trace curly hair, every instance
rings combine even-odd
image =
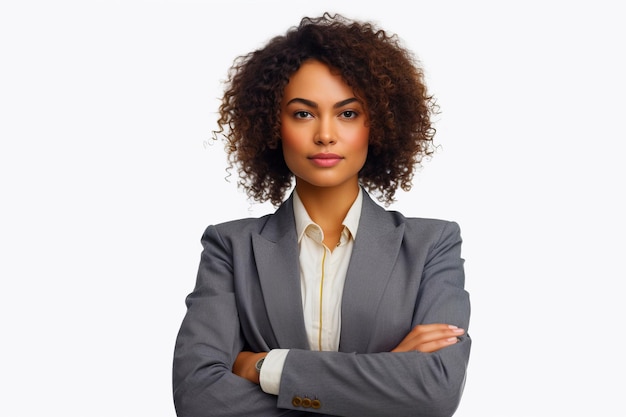
[[[229,171],[235,166],[239,168],[238,185],[246,190],[248,197],[260,202],[270,201],[274,206],[280,205],[292,184],[293,177],[284,160],[281,146],[280,125],[280,105],[284,90],[291,76],[306,60],[315,59],[338,71],[344,80],[364,102],[370,127],[370,133],[367,159],[359,174],[359,181],[368,191],[378,193],[378,200],[388,205],[393,201],[398,186],[406,192],[411,188],[414,172],[424,158],[434,152],[433,139],[435,131],[430,118],[439,111],[436,102],[425,86],[423,70],[411,52],[403,47],[398,37],[375,27],[372,23],[350,20],[342,16],[325,13],[320,17],[302,19],[299,25],[291,28],[283,35],[274,37],[262,48],[237,58],[228,72],[226,87],[219,110],[218,129],[213,132],[213,140],[221,135],[225,140]]]

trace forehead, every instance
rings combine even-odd
[[[292,98],[297,96],[304,95],[310,99],[314,97],[340,97],[341,100],[355,95],[352,89],[337,71],[332,70],[328,65],[316,60],[310,60],[304,62],[296,72],[292,74],[285,88],[284,97]]]

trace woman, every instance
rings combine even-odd
[[[195,290],[186,299],[188,309],[177,339],[174,361],[174,400],[178,416],[449,416],[455,412],[462,394],[471,342],[466,332],[470,313],[469,296],[465,290],[460,231],[455,222],[405,217],[399,213],[385,210],[368,196],[376,192],[381,203],[390,204],[398,187],[408,191],[415,168],[424,156],[432,154],[434,101],[423,83],[423,72],[397,38],[369,24],[326,14],[318,18],[306,18],[284,35],[275,38],[262,48],[234,61],[220,110],[219,131],[225,138],[230,165],[239,169],[239,183],[253,200],[270,201],[279,208],[274,214],[255,219],[243,219],[208,227],[202,237],[203,249]]]

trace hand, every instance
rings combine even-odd
[[[458,337],[465,333],[465,331],[455,326],[446,324],[427,324],[425,325],[419,325],[415,326],[392,352],[399,352],[418,351],[428,353],[434,352],[458,342]]]
[[[259,374],[256,370],[255,366],[258,360],[266,356],[267,352],[256,353],[247,351],[244,351],[239,353],[233,365],[232,372],[237,375],[250,381],[254,383],[259,384]]]

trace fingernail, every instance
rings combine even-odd
[[[449,325],[447,326],[451,329],[457,329],[458,327],[454,325]]]
[[[455,343],[459,340],[455,337],[451,337],[451,338],[446,339],[446,342],[451,343]]]

